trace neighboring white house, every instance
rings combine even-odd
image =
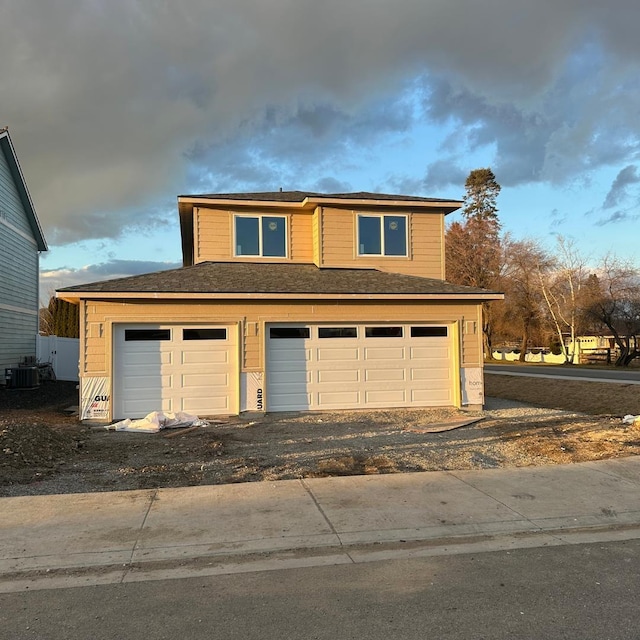
[[[620,354],[613,336],[584,335],[577,337],[575,343],[567,341],[567,350],[574,355],[574,362],[579,363],[593,361],[604,361],[609,362]]]
[[[21,169],[8,130],[0,127],[0,274],[0,372],[0,385],[5,383],[4,373],[6,368],[15,367],[27,357],[36,357],[36,338],[39,328],[39,253],[48,249]]]

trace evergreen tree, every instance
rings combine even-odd
[[[494,221],[499,228],[496,202],[501,189],[492,170],[489,168],[473,169],[466,180],[465,185],[466,193],[464,197],[464,206],[462,212],[468,222],[470,220],[483,221]]]
[[[471,170],[465,184],[464,206],[462,212],[465,221],[452,223],[447,230],[445,240],[446,279],[456,284],[490,289],[497,287],[504,262],[500,234],[500,224],[498,219],[496,201],[501,188],[490,168]],[[483,337],[485,357],[491,359],[491,335],[492,329],[490,305],[485,303],[483,307]]]

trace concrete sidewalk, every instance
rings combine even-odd
[[[298,480],[141,491],[0,498],[0,592],[216,574],[324,564],[363,562],[410,555],[424,555],[575,543],[600,540],[640,538],[640,457],[569,465],[473,471],[437,472]]]

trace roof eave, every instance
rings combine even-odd
[[[367,198],[354,199],[350,198],[340,198],[317,196],[309,196],[299,201],[291,202],[275,200],[265,200],[261,199],[253,200],[208,197],[204,196],[178,196],[179,209],[182,213],[188,207],[192,208],[198,205],[209,205],[214,204],[221,207],[240,208],[250,207],[309,210],[313,210],[318,206],[334,205],[352,207],[374,207],[424,209],[443,211],[447,214],[460,208],[464,202],[453,200],[432,201],[414,200],[398,200]]]
[[[0,146],[3,150],[6,158],[22,203],[27,215],[38,250],[39,251],[47,251],[48,247],[29,192],[12,142],[7,128],[0,130]]]
[[[56,292],[56,298],[76,304],[82,299],[105,300],[121,299],[178,300],[323,300],[390,300],[407,301],[414,300],[455,301],[483,301],[504,299],[504,294],[495,292],[473,293],[365,293],[235,293],[199,292],[195,293],[175,292],[112,292],[68,291],[61,290]]]

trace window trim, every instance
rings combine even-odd
[[[449,326],[445,325],[410,325],[410,338],[450,338]],[[422,335],[414,335],[421,332],[424,334]]]
[[[318,340],[333,339],[358,339],[358,329],[357,325],[333,325],[329,326],[318,326]],[[343,334],[333,335],[320,335],[324,332],[333,330],[341,332],[354,330],[354,335],[347,335]]]
[[[171,328],[160,328],[154,327],[152,328],[138,327],[132,328],[124,328],[124,342],[163,342],[172,340]]]
[[[236,258],[248,258],[252,259],[257,258],[274,259],[281,260],[289,258],[289,220],[290,216],[280,214],[258,213],[245,214],[239,213],[234,213],[232,222],[233,248],[233,256]],[[278,218],[284,220],[284,236],[285,252],[283,256],[267,256],[263,255],[263,226],[262,222],[263,218]],[[258,220],[258,238],[259,254],[238,254],[237,247],[237,229],[236,220],[239,218],[252,218]]]
[[[269,340],[279,340],[283,339],[288,340],[307,340],[311,338],[311,330],[310,326],[284,325],[279,326],[273,326],[269,327]],[[285,333],[289,331],[294,333],[297,332],[304,335],[276,335],[278,331]]]
[[[399,213],[395,214],[387,213],[377,213],[357,212],[355,228],[356,236],[356,255],[360,258],[374,257],[393,258],[397,258],[402,259],[410,257],[409,228],[409,214]],[[385,217],[396,217],[405,219],[405,253],[402,255],[389,255],[385,253],[385,244],[384,221]],[[371,253],[360,253],[360,219],[365,217],[372,218],[377,218],[381,220],[380,227],[380,239],[381,253],[377,254]]]
[[[366,340],[371,339],[405,339],[405,329],[404,325],[399,324],[397,325],[365,325],[364,336]],[[400,330],[399,335],[389,335],[384,332],[393,329]]]
[[[198,327],[182,326],[182,341],[196,342],[203,341],[224,341],[228,340],[228,327]],[[201,336],[193,332],[204,332]],[[207,332],[210,332],[206,338]]]

